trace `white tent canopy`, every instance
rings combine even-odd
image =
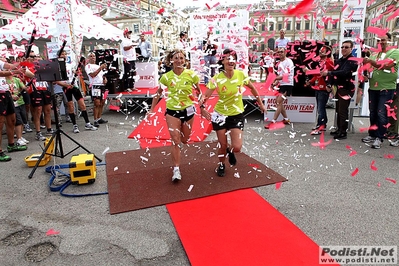
[[[41,0],[23,15],[9,24],[0,28],[0,42],[8,41],[10,42],[14,41],[29,40],[33,30],[35,27],[37,32],[35,38],[50,38],[58,35],[55,15],[56,9],[54,4],[54,0]],[[73,32],[76,38],[81,40],[85,37],[90,38],[119,41],[123,38],[123,31],[107,22],[100,17],[96,16],[86,5],[79,0],[65,0],[69,5],[70,3],[73,25]]]

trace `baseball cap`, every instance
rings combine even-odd
[[[129,34],[131,34],[133,32],[127,28],[123,31],[123,33],[124,35]]]

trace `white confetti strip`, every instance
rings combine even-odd
[[[194,185],[190,185],[188,189],[188,192],[192,192],[190,191],[192,190]]]
[[[117,171],[119,169],[116,165],[116,167],[114,167],[114,171]]]
[[[145,156],[140,156],[141,160],[144,161],[148,161],[148,158],[144,157]]]
[[[103,152],[102,153],[103,156],[106,152],[108,152],[110,148],[108,147],[107,146]]]

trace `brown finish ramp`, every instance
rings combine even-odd
[[[262,186],[286,181],[285,178],[254,159],[243,153],[235,154],[238,162],[235,167],[226,166],[226,176],[218,177],[215,172],[217,164],[217,142],[200,142],[188,145],[182,150],[181,170],[182,180],[176,183],[171,182],[172,173],[170,147],[163,147],[106,153],[106,170],[108,185],[110,212],[112,214],[130,211],[198,198],[241,189]]]

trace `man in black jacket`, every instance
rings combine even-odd
[[[342,57],[335,61],[335,70],[331,71],[325,71],[321,72],[321,76],[327,76],[326,83],[327,81],[327,87],[334,85],[338,88],[337,89],[335,96],[337,100],[336,104],[337,122],[337,130],[330,133],[334,135],[334,139],[347,139],[348,120],[349,116],[348,113],[349,109],[350,101],[355,91],[355,86],[353,73],[357,71],[358,66],[356,61],[349,59],[352,57],[353,41],[347,40],[342,43],[341,50]]]

